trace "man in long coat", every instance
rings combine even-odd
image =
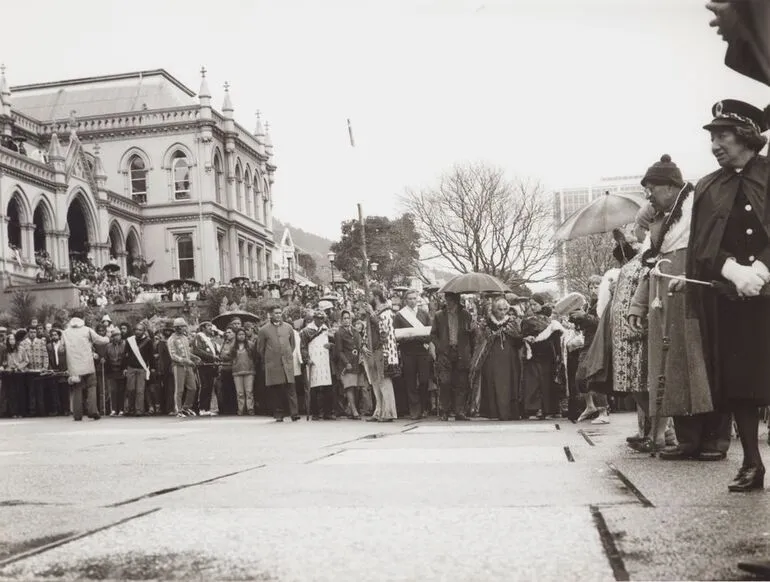
[[[300,420],[296,390],[294,382],[294,361],[295,339],[293,327],[282,320],[282,307],[275,306],[270,312],[270,321],[259,329],[257,341],[257,350],[264,365],[265,375],[265,386],[272,395],[274,417],[278,423],[284,421],[283,405],[287,400],[290,414],[293,421]]]
[[[724,460],[730,443],[730,415],[714,411],[699,335],[685,324],[685,298],[682,294],[668,295],[668,280],[650,274],[640,282],[629,310],[629,323],[634,331],[642,333],[642,320],[648,319],[648,372],[650,415],[657,420],[657,434],[651,436],[662,445],[669,416],[673,418],[679,444],[660,451],[660,459],[679,460],[694,458],[703,461]],[[679,276],[685,269],[690,236],[690,221],[693,205],[694,187],[683,180],[681,172],[669,156],[665,155],[647,170],[641,182],[656,213],[651,222],[643,260],[651,266],[662,259],[661,271]]]
[[[469,378],[472,355],[475,349],[475,332],[471,314],[461,305],[460,296],[454,293],[446,293],[446,307],[435,314],[431,327],[431,339],[435,352],[437,381],[438,379],[441,410],[441,420],[446,421],[452,410],[456,420],[463,421],[468,419],[466,412],[469,389]]]
[[[408,290],[405,295],[406,305],[396,313],[394,320],[394,327],[398,330],[412,329],[414,334],[419,329],[424,331],[425,335],[399,339],[399,347],[401,355],[403,368],[402,378],[406,388],[409,402],[410,416],[412,420],[418,420],[427,415],[429,404],[428,388],[430,379],[432,361],[427,340],[429,332],[430,320],[429,316],[425,311],[418,309],[418,292],[414,290]],[[400,332],[396,331],[397,337]]]

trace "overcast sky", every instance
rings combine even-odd
[[[258,108],[271,123],[276,163],[275,216],[310,231],[337,238],[341,221],[355,216],[357,201],[370,214],[394,215],[398,210],[397,196],[405,188],[429,184],[456,162],[485,160],[515,174],[539,177],[547,187],[578,185],[606,176],[641,173],[663,153],[669,153],[687,176],[700,176],[715,168],[706,134],[702,129],[714,101],[731,96],[764,106],[770,99],[768,89],[727,70],[723,64],[725,45],[708,25],[711,14],[704,8],[705,0],[431,0],[330,1],[258,0],[177,1],[173,0],[41,0],[4,5],[0,53],[11,85],[163,67],[197,92],[201,65],[206,65],[216,107],[221,108],[224,81],[229,81],[237,120],[252,129]],[[351,154],[345,118],[352,118],[357,149]]]

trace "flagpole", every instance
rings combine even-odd
[[[362,204],[358,202],[357,206],[358,212],[358,218],[361,231],[361,248],[363,260],[363,276],[365,289],[368,295],[369,289],[369,278],[368,274],[369,268],[369,262],[367,252],[367,248],[365,228],[365,216],[364,216]],[[348,117],[347,124],[351,148],[355,148],[355,143],[352,128],[351,120]],[[356,187],[359,186],[356,179]]]

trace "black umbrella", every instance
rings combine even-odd
[[[258,324],[260,320],[255,314],[249,312],[238,310],[226,312],[219,315],[212,319],[213,325],[220,329],[225,329],[233,319],[238,318],[244,323],[248,321]]]
[[[202,285],[198,282],[193,280],[187,279],[173,279],[166,282],[165,284],[167,287],[176,286],[181,286],[185,284],[192,287],[200,288]]]
[[[102,271],[103,270],[108,273],[115,273],[119,271],[120,271],[120,267],[118,264],[114,263],[108,263],[102,267]]]
[[[248,282],[250,281],[248,277],[243,276],[239,276],[231,279],[230,282],[232,284],[240,283],[241,282]]]

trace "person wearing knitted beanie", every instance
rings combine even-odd
[[[682,188],[685,183],[680,170],[668,154],[664,154],[658,162],[649,167],[640,184],[646,188],[650,186],[655,186],[672,185]]]

